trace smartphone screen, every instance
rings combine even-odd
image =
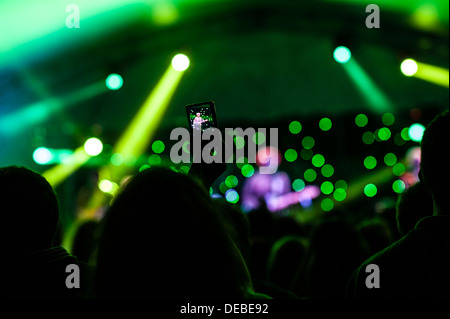
[[[215,106],[213,102],[203,102],[205,103],[194,104],[186,106],[187,115],[189,124],[190,130],[194,135],[197,133],[205,131],[207,129],[211,128],[213,129],[218,128],[216,116]]]

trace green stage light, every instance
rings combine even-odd
[[[382,117],[382,121],[384,125],[389,126],[393,125],[395,121],[395,116],[391,113],[384,113]]]
[[[399,194],[403,192],[404,191],[406,187],[405,183],[401,180],[396,180],[395,182],[394,180],[392,187],[394,191],[395,192]]]
[[[364,160],[364,166],[368,169],[374,169],[376,167],[377,163],[377,161],[375,157],[371,156],[367,156]]]
[[[315,140],[311,136],[307,136],[303,138],[302,142],[302,146],[306,149],[311,149],[313,148],[315,144]]]
[[[331,182],[327,181],[326,181],[321,184],[321,190],[323,194],[328,195],[332,193],[334,189],[334,186]]]
[[[103,145],[101,141],[99,139],[95,138],[91,138],[87,140],[84,145],[84,149],[87,154],[91,156],[95,156],[99,155],[102,151],[103,149]]]
[[[321,172],[324,177],[328,178],[332,176],[333,176],[334,172],[334,168],[333,166],[329,164],[326,164],[321,168]]]
[[[368,119],[366,115],[364,114],[360,114],[355,117],[355,124],[359,127],[365,127],[368,123]]]
[[[323,211],[327,212],[331,211],[334,207],[334,203],[332,199],[328,198],[324,198],[321,203],[321,207]]]
[[[301,191],[305,188],[305,182],[301,179],[295,179],[292,184],[292,186],[293,190],[298,191],[296,192]]]
[[[165,149],[165,145],[164,142],[160,141],[161,140],[157,140],[152,143],[152,150],[153,152],[158,154],[162,153]]]
[[[391,132],[389,128],[385,127],[383,127],[376,131],[376,137],[378,137],[378,139],[382,141],[386,141],[390,139],[391,136]]]
[[[406,76],[412,76],[416,74],[418,70],[418,65],[416,61],[412,59],[405,59],[401,64],[401,72]]]
[[[293,134],[297,134],[301,132],[302,128],[302,126],[300,122],[296,121],[292,121],[289,125],[289,131]]]
[[[337,62],[343,64],[347,63],[351,58],[351,52],[347,47],[343,46],[338,46],[334,51],[333,56],[336,61]]]
[[[385,154],[384,161],[387,166],[393,166],[397,163],[397,159],[396,155],[392,153]]]
[[[234,136],[234,138],[233,139],[236,146],[236,149],[241,149],[245,147],[245,139],[243,137],[239,136]]]
[[[149,156],[148,160],[148,164],[151,165],[160,165],[162,161],[160,156],[156,154],[151,154],[153,155]]]
[[[239,200],[239,194],[234,189],[230,189],[226,191],[225,196],[225,197],[227,201],[234,204],[238,202]]]
[[[348,187],[348,185],[346,181],[344,180],[338,180],[335,184],[335,188],[338,189],[344,189],[342,190],[347,191]]]
[[[188,68],[190,64],[190,60],[189,59],[186,55],[182,54],[177,54],[172,60],[172,66],[176,71],[180,71],[180,72],[184,71]]]
[[[317,177],[317,173],[312,169],[307,169],[304,173],[304,179],[308,182],[313,182]]]
[[[409,129],[411,128],[407,127],[405,128],[403,128],[401,132],[401,137],[404,141],[408,141],[412,139],[410,138],[409,133]]]
[[[123,85],[123,78],[118,74],[112,73],[114,74],[110,74],[106,79],[106,85],[108,89],[112,90],[116,90],[120,89]]]
[[[367,197],[374,197],[377,193],[377,187],[373,184],[367,184],[364,188],[364,192]]]
[[[309,160],[311,159],[313,155],[313,151],[310,149],[302,149],[302,151],[300,153],[301,158],[304,160]]]
[[[394,175],[399,176],[403,175],[406,171],[406,170],[405,166],[401,163],[397,163],[392,167],[393,173]]]
[[[297,151],[293,149],[288,149],[285,153],[285,157],[286,161],[290,162],[294,162],[297,159],[298,155]]]
[[[325,160],[324,156],[320,154],[317,154],[313,156],[312,161],[313,166],[317,167],[321,167],[325,164]]]
[[[408,135],[410,139],[416,142],[421,142],[425,130],[425,126],[424,126],[421,124],[417,123],[412,125],[411,126],[408,131]]]
[[[375,140],[375,136],[372,132],[368,131],[364,133],[363,132],[362,139],[363,143],[367,145],[368,145],[372,144]]]
[[[43,165],[48,164],[53,160],[54,156],[50,150],[44,147],[38,147],[33,153],[33,160],[38,164]]]
[[[332,127],[332,121],[328,118],[322,118],[319,122],[319,126],[321,130],[325,131],[329,131]]]
[[[265,134],[262,132],[255,132],[252,137],[252,141],[257,145],[259,145],[265,142],[266,138]]]
[[[225,183],[227,187],[231,189],[232,188],[236,187],[238,184],[238,179],[237,177],[233,175],[229,175],[225,180]]]
[[[241,168],[241,172],[243,176],[247,178],[251,177],[254,173],[254,169],[252,165],[248,164],[243,164],[245,165]]]
[[[119,185],[117,183],[109,181],[110,180],[101,180],[98,185],[99,188],[102,192],[107,193],[112,195],[119,189]]]
[[[334,199],[339,202],[345,200],[347,195],[345,190],[341,188],[338,188],[334,191],[333,195]]]
[[[219,189],[221,193],[222,192],[224,195],[229,188],[226,185],[224,180],[223,183],[222,181],[219,185]]]

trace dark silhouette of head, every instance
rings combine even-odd
[[[39,174],[23,167],[11,166],[0,168],[0,195],[1,207],[0,232],[1,236],[0,247],[17,251],[29,251],[46,249],[52,247],[59,217],[58,202],[55,194],[50,184]]]
[[[306,249],[306,245],[299,236],[291,235],[287,235],[277,240],[272,247],[268,260],[267,267],[267,280],[277,286],[288,290],[293,288],[292,286],[297,272],[300,267],[304,257]]]
[[[309,240],[310,243],[304,259],[304,263],[299,271],[299,276],[297,280],[300,280],[304,290],[303,294],[307,297],[315,299],[344,298],[347,283],[352,273],[368,256],[368,250],[366,242],[353,224],[343,218],[335,217],[327,217],[320,221],[311,232]]]
[[[103,230],[99,241],[95,290],[96,296],[100,298],[161,299],[190,299],[239,298],[244,297],[246,290],[251,289],[251,281],[245,264],[236,246],[227,234],[224,226],[214,211],[211,200],[203,187],[188,176],[163,168],[151,168],[141,172],[132,178],[116,197],[102,222]]]
[[[396,213],[397,227],[402,236],[414,228],[418,221],[424,217],[433,215],[433,201],[428,191],[422,182],[418,182],[407,189],[399,196],[398,200]]]
[[[424,133],[421,144],[421,178],[431,193],[434,203],[434,214],[441,215],[448,215],[448,195],[450,191],[450,186],[449,182],[450,174],[450,168],[447,162],[447,150],[446,146],[448,142],[449,119],[449,112],[445,111],[434,119],[427,127]]]

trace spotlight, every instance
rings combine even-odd
[[[84,145],[84,149],[87,154],[91,156],[95,156],[99,155],[102,151],[103,149],[103,145],[101,141],[99,139],[95,138],[91,138],[87,140]]]
[[[120,75],[116,74],[111,74],[107,77],[106,81],[106,85],[108,89],[112,90],[116,90],[120,89],[123,85],[123,79]]]
[[[406,76],[412,76],[416,74],[418,70],[418,65],[416,61],[412,59],[407,59],[403,61],[401,65],[401,72]]]
[[[416,142],[421,142],[425,130],[425,126],[421,125],[423,124],[416,123],[416,124],[411,125],[408,131],[408,136],[409,134],[410,139]]]
[[[33,153],[33,160],[38,164],[42,165],[49,164],[52,160],[54,156],[53,155],[50,150],[44,147],[38,147]]]
[[[338,46],[334,51],[333,56],[336,61],[337,62],[343,64],[347,63],[351,58],[351,52],[347,47],[343,46]]]
[[[172,66],[176,71],[180,71],[180,72],[184,71],[188,68],[190,63],[189,59],[186,55],[182,54],[177,54],[172,60]]]

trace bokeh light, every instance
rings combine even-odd
[[[290,162],[294,162],[297,159],[298,155],[297,151],[293,149],[288,149],[285,153],[285,157],[286,161]]]
[[[328,195],[332,193],[334,189],[334,185],[330,181],[326,181],[321,184],[321,190],[323,194]]]
[[[322,131],[329,131],[332,127],[332,121],[328,118],[322,118],[319,122],[319,126]]]
[[[50,163],[53,159],[54,157],[51,151],[47,148],[43,147],[38,147],[33,153],[33,159],[37,164],[44,165]]]
[[[233,175],[230,175],[226,177],[225,182],[226,186],[231,189],[232,188],[236,187],[238,184],[238,179],[237,177]]]
[[[298,191],[296,192],[303,190],[305,187],[305,182],[301,179],[295,179],[292,184],[292,186],[293,190]]]
[[[112,195],[113,194],[119,189],[119,185],[117,183],[104,179],[99,182],[98,185],[99,188],[102,192],[107,193]]]
[[[405,59],[401,64],[401,72],[406,76],[412,76],[417,73],[418,69],[418,65],[416,61],[412,59]]]
[[[265,134],[262,132],[255,132],[255,133],[252,137],[253,142],[257,145],[259,145],[265,142],[266,138]]]
[[[419,123],[414,123],[416,124],[411,125],[408,131],[408,135],[410,139],[416,142],[421,142],[425,129],[425,128],[426,127]]]
[[[238,202],[239,200],[239,195],[237,191],[233,189],[230,189],[225,192],[225,197],[228,202],[233,203],[233,204]]]
[[[406,187],[405,183],[401,180],[395,180],[392,185],[393,191],[399,194],[403,192],[406,188]]]
[[[303,148],[308,149],[312,149],[314,147],[315,143],[315,142],[314,138],[310,136],[307,136],[303,138],[302,143]]]
[[[355,118],[355,124],[359,127],[365,127],[368,123],[368,119],[366,115],[364,114],[358,114]]]
[[[389,128],[385,127],[383,127],[376,131],[376,134],[375,134],[378,139],[382,141],[386,141],[390,139],[391,135],[391,132]]]
[[[162,153],[165,149],[165,145],[164,142],[160,141],[161,140],[157,140],[153,142],[151,147],[153,152],[158,154]]]
[[[334,190],[333,196],[335,200],[340,202],[345,200],[347,195],[346,190],[342,188],[338,188]]]
[[[396,155],[392,153],[385,154],[384,161],[387,166],[394,166],[397,162],[397,157]]]
[[[292,121],[289,125],[289,131],[293,134],[297,134],[301,132],[302,128],[302,126],[300,122],[298,121]]]
[[[102,152],[103,148],[103,143],[97,138],[91,138],[87,140],[84,145],[84,149],[87,154],[92,156],[96,156],[100,154]]]
[[[329,164],[325,164],[321,169],[321,173],[324,177],[328,178],[332,176],[333,176],[334,172],[334,168],[333,166]]]
[[[190,60],[189,59],[186,55],[182,54],[177,54],[172,60],[172,66],[176,71],[180,71],[180,72],[184,71],[188,68],[190,64]]]
[[[108,89],[112,90],[116,90],[120,89],[123,85],[123,78],[118,74],[112,73],[114,74],[110,74],[106,79],[105,83]]]
[[[334,207],[334,203],[332,199],[328,198],[326,198],[321,201],[321,207],[323,211],[327,212],[331,211]]]
[[[149,156],[148,160],[148,164],[152,166],[155,165],[160,165],[162,161],[160,156],[157,154],[153,154]]]
[[[351,52],[347,47],[343,46],[338,46],[334,51],[333,56],[336,62],[343,64],[348,62],[351,58]]]
[[[363,143],[367,145],[368,145],[372,144],[375,140],[375,137],[373,133],[369,131],[368,131],[364,133],[363,132],[362,139]]]
[[[374,197],[377,193],[377,187],[373,184],[367,184],[364,188],[364,194],[368,197]]]
[[[396,163],[393,167],[393,174],[397,176],[399,176],[403,175],[406,171],[406,170],[405,166],[401,163]]]
[[[382,117],[382,121],[384,125],[389,126],[393,125],[395,122],[395,116],[391,113],[384,113]]]
[[[308,182],[312,182],[317,179],[317,174],[314,169],[306,169],[304,173],[304,179]]]
[[[254,173],[254,167],[250,164],[244,164],[241,169],[241,172],[243,176],[247,178],[251,177]]]
[[[368,169],[370,170],[375,168],[377,165],[377,161],[375,157],[373,156],[367,156],[364,160],[364,166]]]
[[[312,157],[312,162],[313,166],[317,167],[317,168],[321,167],[325,164],[325,160],[324,156],[320,154],[317,154]]]
[[[340,188],[345,190],[346,192],[348,188],[348,185],[346,181],[344,180],[338,180],[337,182],[336,180],[335,187],[336,189]]]
[[[306,161],[311,159],[312,158],[314,154],[312,150],[310,149],[302,149],[302,151],[300,153],[301,158]]]

